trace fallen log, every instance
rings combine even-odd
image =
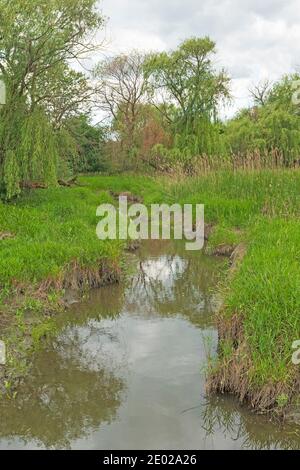
[[[47,189],[47,185],[43,183],[34,182],[24,181],[20,183],[21,190],[22,189]]]
[[[67,187],[71,187],[77,185],[77,176],[76,176],[71,179],[67,181],[60,179],[59,178],[58,183],[60,186]]]

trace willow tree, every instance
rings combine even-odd
[[[186,40],[174,51],[150,54],[144,65],[145,75],[152,85],[154,102],[173,128],[179,146],[182,151],[188,147],[188,152],[196,154],[215,152],[214,144],[219,142],[219,130],[212,127],[218,120],[218,109],[221,101],[229,99],[229,79],[224,70],[216,70],[213,60],[216,53],[216,44],[206,36],[205,38],[193,38]]]
[[[251,93],[255,106],[250,109],[239,112],[237,116],[227,123],[225,134],[228,140],[231,149],[233,153],[246,155],[249,152],[258,151],[270,161],[273,156],[278,159],[278,154],[285,165],[289,166],[299,162],[300,148],[300,102],[299,98],[300,94],[300,77],[297,73],[284,77],[272,85],[266,91],[259,85]]]
[[[54,182],[56,178],[57,162],[59,151],[56,140],[56,131],[61,128],[64,118],[82,111],[82,105],[91,98],[91,90],[86,77],[70,68],[70,61],[79,60],[94,51],[98,46],[91,43],[90,37],[103,25],[103,19],[97,8],[97,0],[18,0],[13,1],[0,0],[0,79],[6,84],[6,104],[0,109],[0,184],[7,197],[11,197],[20,191],[20,187],[25,180],[47,182]]]

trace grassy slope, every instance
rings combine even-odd
[[[247,397],[254,407],[264,409],[285,404],[295,392],[295,385],[299,380],[300,369],[291,363],[292,349],[292,342],[300,338],[300,172],[282,171],[280,172],[264,172],[253,174],[225,174],[213,175],[174,188],[174,197],[180,201],[204,201],[206,205],[206,220],[220,224],[212,238],[212,243],[237,243],[242,237],[248,244],[247,254],[229,286],[224,286],[225,306],[221,313],[219,320],[221,338],[219,359],[212,373],[212,389],[233,392],[243,398]],[[243,236],[234,229],[244,229]]]
[[[0,203],[0,339],[5,339],[8,353],[8,366],[4,370],[0,366],[0,390],[10,389],[11,385],[17,384],[16,378],[26,373],[28,351],[39,342],[40,338],[52,333],[56,326],[51,314],[60,310],[63,293],[63,279],[73,279],[73,274],[80,271],[80,276],[85,275],[87,283],[93,280],[102,267],[108,266],[108,272],[117,273],[120,266],[124,242],[98,240],[96,236],[96,227],[97,223],[96,210],[99,204],[114,201],[108,190],[123,191],[131,190],[139,194],[155,194],[157,185],[148,178],[139,177],[129,178],[125,177],[97,178],[83,178],[80,187],[37,190],[25,193],[16,202],[8,204]],[[14,238],[1,239],[2,233],[10,233]]]
[[[19,283],[32,283],[37,284],[47,278],[54,278],[60,276],[68,263],[74,260],[84,266],[92,266],[100,260],[106,258],[116,259],[120,253],[120,244],[115,241],[98,241],[95,233],[97,221],[96,210],[99,204],[114,201],[106,190],[121,191],[130,190],[137,193],[143,193],[148,189],[151,194],[156,185],[144,177],[136,178],[95,178],[91,177],[82,179],[81,187],[65,188],[59,188],[33,191],[24,195],[14,204],[0,204],[0,232],[11,232],[16,237],[0,241],[0,284],[2,288],[13,280]]]
[[[23,196],[15,205],[0,205],[0,231],[10,231],[17,236],[13,239],[0,241],[0,279],[2,302],[13,280],[26,285],[38,284],[45,279],[59,277],[65,271],[68,264],[76,259],[79,264],[94,267],[102,258],[119,259],[121,248],[118,242],[101,242],[95,237],[96,217],[96,208],[100,203],[112,200],[107,191],[130,191],[143,196],[146,203],[157,202],[206,203],[206,221],[218,224],[210,244],[228,243],[235,244],[242,240],[246,241],[248,248],[246,257],[228,287],[224,285],[225,307],[222,312],[221,323],[231,325],[224,329],[220,349],[220,355],[213,372],[216,389],[233,391],[241,396],[248,395],[255,407],[264,407],[283,402],[292,394],[299,369],[291,364],[291,343],[300,338],[300,173],[289,171],[239,174],[220,173],[192,180],[179,181],[169,180],[155,181],[149,178],[132,176],[102,177],[81,177],[82,187],[69,189],[64,188],[35,191]],[[235,322],[239,331],[233,334],[232,326]],[[232,382],[239,382],[239,386],[232,387]],[[258,395],[263,388],[266,393]]]

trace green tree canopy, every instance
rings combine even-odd
[[[230,98],[229,85],[230,81],[224,70],[216,70],[213,60],[216,53],[216,45],[209,37],[188,39],[181,43],[177,49],[167,52],[149,54],[144,66],[145,74],[152,86],[153,99],[172,127],[177,145],[182,154],[190,154],[213,153],[220,151],[219,140],[219,130],[213,126],[218,120],[218,110],[220,103]]]
[[[86,77],[82,74],[74,71],[70,66],[71,61],[79,60],[94,51],[97,46],[92,45],[89,38],[103,25],[103,19],[97,8],[97,0],[29,0],[25,2],[21,0],[14,1],[0,0],[0,78],[5,82],[7,93],[7,100],[0,112],[0,186],[8,198],[20,192],[20,186],[25,180],[48,182],[55,182],[58,165],[59,151],[57,144],[55,131],[63,125],[64,119],[82,112],[82,106],[91,99],[92,92]]]
[[[254,102],[258,105],[248,110],[240,111],[237,116],[228,123],[226,133],[231,151],[234,153],[243,153],[257,151],[267,155],[275,151],[279,152],[284,164],[288,165],[293,164],[295,160],[299,158],[300,150],[300,122],[298,89],[300,91],[300,77],[297,73],[289,76],[285,76],[271,87],[268,91],[264,99],[258,104],[257,100]]]

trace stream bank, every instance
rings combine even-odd
[[[90,291],[89,296],[80,303],[74,303],[68,310],[57,317],[59,331],[35,352],[30,372],[14,400],[5,400],[0,403],[0,449],[35,449],[39,448],[98,449],[240,449],[299,448],[300,438],[295,427],[276,425],[266,418],[250,412],[230,396],[208,396],[205,389],[208,358],[216,355],[219,337],[213,320],[219,307],[218,283],[226,271],[224,260],[199,253],[186,252],[180,243],[156,241],[143,246],[129,260],[131,268],[124,282]]]

